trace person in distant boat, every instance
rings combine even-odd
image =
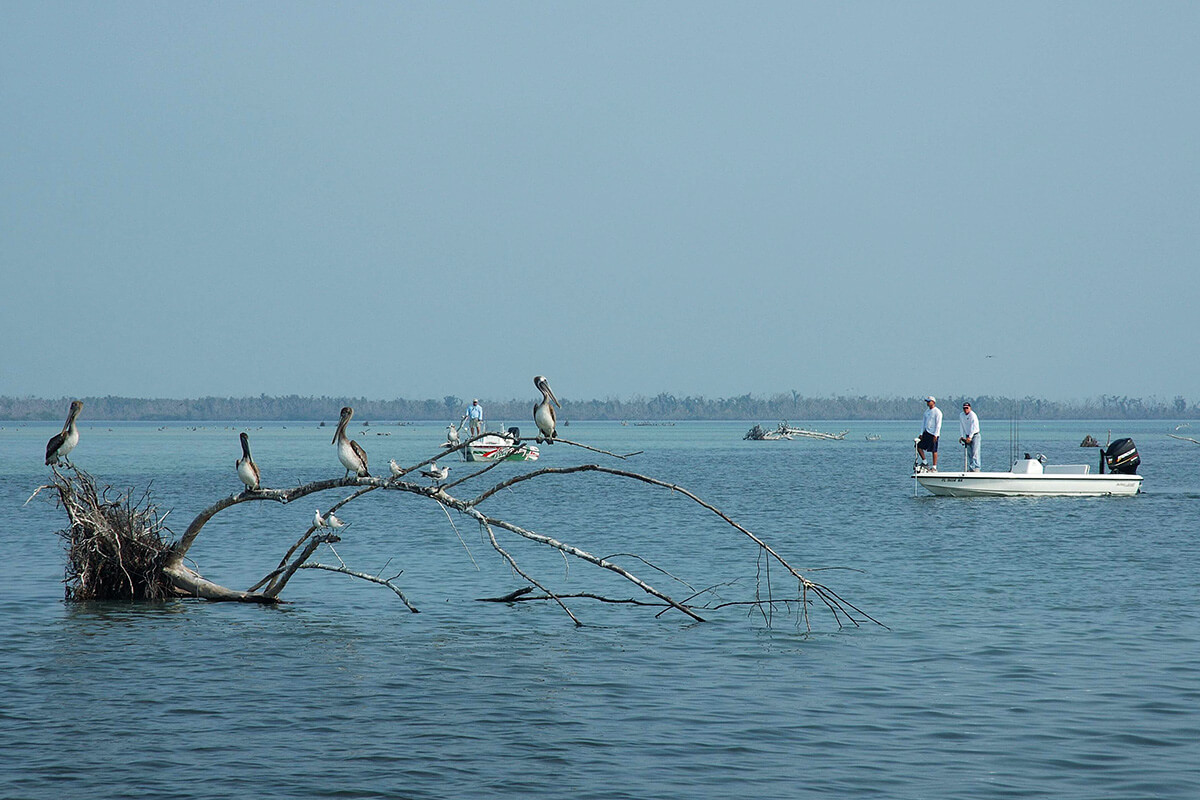
[[[981,448],[979,419],[973,410],[969,402],[964,402],[960,416],[960,423],[961,441],[967,449],[968,457],[968,471],[977,472],[981,470],[980,453]]]
[[[942,420],[942,411],[936,407],[936,399],[932,396],[926,396],[925,401],[927,407],[923,419],[923,427],[917,449],[921,460],[922,466],[926,466],[926,450],[932,454],[932,469],[936,472],[938,460],[938,445]]]
[[[478,399],[474,399],[468,411],[469,425],[469,431],[471,436],[476,436],[484,433],[483,416],[483,408],[479,403]]]

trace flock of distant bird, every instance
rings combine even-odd
[[[332,443],[336,446],[338,459],[346,470],[345,476],[369,477],[367,454],[361,446],[347,435],[346,429],[354,413],[352,407],[342,407],[340,418]],[[76,421],[84,404],[77,399],[71,403],[67,418],[61,431],[53,436],[47,444],[45,465],[73,464],[67,458],[77,445],[80,437]],[[557,436],[555,406],[562,408],[544,376],[534,377],[534,385],[542,394],[542,400],[534,405],[533,417],[539,432],[536,442],[552,443]],[[235,462],[236,472],[248,491],[258,491],[261,486],[260,470],[251,455],[248,435],[243,431],[239,436],[243,455]],[[438,485],[448,477],[450,468],[431,462],[428,468],[420,473]],[[345,524],[331,513],[323,518],[318,508],[314,518],[314,527],[342,528]],[[405,471],[392,458],[389,463],[392,477],[401,477]]]

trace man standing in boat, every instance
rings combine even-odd
[[[469,431],[471,436],[478,436],[484,432],[483,417],[483,411],[482,407],[479,403],[478,399],[474,399],[468,411],[469,425]]]
[[[977,472],[981,470],[980,451],[981,447],[980,436],[980,426],[979,421],[969,402],[964,402],[960,416],[960,423],[961,441],[967,450],[968,458],[968,471]]]
[[[917,447],[922,466],[925,466],[926,460],[925,452],[929,451],[932,455],[932,470],[936,471],[938,460],[938,445],[942,420],[942,412],[936,406],[936,399],[932,396],[926,396],[925,401],[927,407],[923,419],[923,429]]]

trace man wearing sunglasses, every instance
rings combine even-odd
[[[961,436],[960,440],[967,449],[968,461],[968,471],[977,472],[981,470],[980,453],[981,448],[979,419],[973,410],[969,402],[964,402],[960,416],[960,428]]]

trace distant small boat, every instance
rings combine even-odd
[[[487,462],[499,460],[520,461],[532,461],[540,459],[540,450],[536,445],[521,441],[518,428],[513,427],[504,432],[488,432],[459,451],[464,461],[473,462]],[[457,445],[448,440],[441,446],[449,448]]]
[[[865,440],[870,442],[879,441],[881,440],[881,436],[878,434],[866,434]]]

